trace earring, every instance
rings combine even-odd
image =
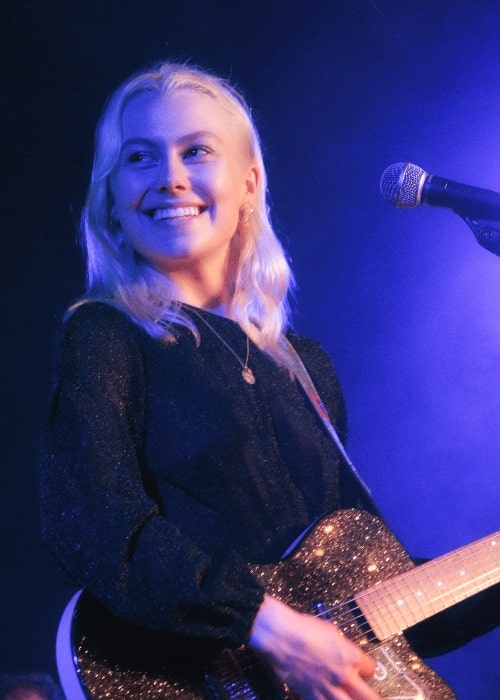
[[[109,230],[110,235],[108,237],[114,250],[117,255],[123,249],[124,243],[124,238],[117,212],[117,211],[114,205],[110,212],[109,218],[110,226],[109,225],[110,232]]]
[[[120,228],[120,222],[118,216],[117,211],[115,206],[113,206],[110,213],[110,220],[111,228],[116,231]]]
[[[249,204],[245,204],[241,210],[240,214],[241,216],[241,223],[243,228],[245,228],[249,225],[253,215],[254,211],[253,207]]]

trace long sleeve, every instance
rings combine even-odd
[[[103,305],[92,304],[77,311],[66,324],[58,355],[55,383],[42,455],[42,521],[44,538],[73,583],[87,589],[113,613],[142,625],[186,636],[220,639],[231,646],[245,642],[263,594],[242,558],[222,541],[214,540],[208,550],[169,519],[168,509],[156,498],[152,477],[145,462],[143,444],[147,407],[146,369],[140,341],[142,332],[117,311]]]

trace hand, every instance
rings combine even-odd
[[[380,696],[371,689],[365,681],[373,676],[375,669],[375,661],[339,632],[333,624],[310,615],[300,613],[274,598],[266,595],[254,622],[249,642],[250,647],[262,653],[278,677],[295,693],[305,700],[381,700]]]

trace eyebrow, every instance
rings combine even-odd
[[[178,139],[177,143],[181,144],[205,138],[210,138],[221,144],[221,140],[214,132],[206,130],[200,130],[183,135]],[[144,144],[152,146],[156,145],[158,139],[147,137],[135,136],[125,140],[121,146],[122,149],[137,144]]]

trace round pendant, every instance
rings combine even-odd
[[[244,367],[242,371],[242,375],[244,380],[249,384],[255,384],[256,380],[254,375],[252,371],[249,367]]]

